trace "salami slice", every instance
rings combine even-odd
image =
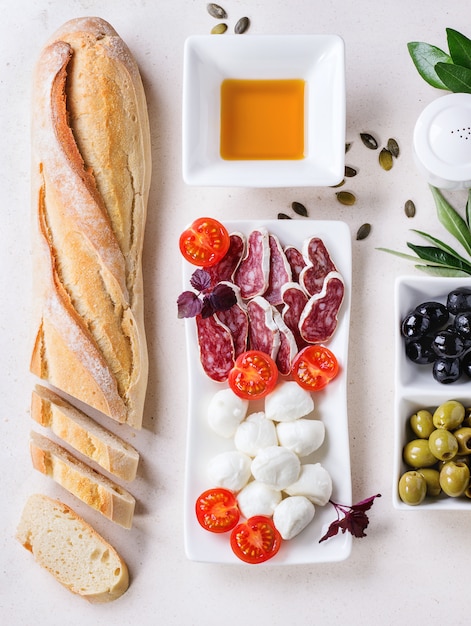
[[[275,306],[282,304],[281,293],[281,287],[287,282],[291,281],[291,269],[287,259],[277,236],[270,234],[269,237],[270,259],[270,266],[269,273],[268,288],[264,294],[266,300]]]
[[[306,266],[306,262],[303,256],[302,252],[295,247],[291,245],[284,247],[284,252],[291,269],[292,281],[295,282],[299,282],[299,277],[301,272]]]
[[[276,362],[279,372],[283,375],[287,375],[290,373],[293,360],[298,351],[297,344],[294,335],[285,323],[280,313],[275,308],[274,313],[274,320],[279,329],[280,337],[280,344],[276,358]]]
[[[338,312],[344,297],[344,284],[341,275],[337,272],[330,272],[325,278],[323,287],[320,293],[314,295],[310,298],[303,311],[299,324],[300,332],[303,339],[309,343],[322,343],[328,341],[332,336],[336,329],[338,320]]]
[[[270,356],[275,361],[280,345],[280,335],[278,327],[274,320],[274,308],[265,298],[258,296],[249,301],[247,305],[247,309],[249,318],[249,341],[250,349],[262,351]]]
[[[269,235],[267,229],[261,228],[252,231],[249,235],[247,241],[246,253],[235,272],[233,281],[241,290],[241,294],[242,298],[247,299],[263,295],[268,287],[270,260]]]
[[[230,233],[230,242],[229,249],[223,259],[213,266],[208,268],[205,268],[211,279],[210,287],[212,288],[221,281],[232,281],[235,272],[243,256],[245,248],[246,240],[245,236],[239,232]]]
[[[310,296],[318,293],[322,290],[325,278],[329,272],[338,271],[330,256],[329,252],[321,239],[316,237],[312,237],[304,242],[303,249],[303,255],[306,262],[306,266],[301,272],[298,280]]]
[[[197,315],[196,320],[198,341],[200,353],[200,360],[205,373],[213,380],[219,382],[223,382],[227,380],[230,371],[234,365],[235,355],[234,344],[230,330],[214,315],[207,318]]]
[[[308,296],[302,287],[297,283],[291,282],[285,284],[281,290],[282,299],[284,304],[281,314],[285,323],[292,332],[299,351],[307,344],[301,336],[299,325],[302,313],[308,301]]]
[[[247,350],[249,322],[247,312],[247,308],[242,299],[240,293],[240,289],[235,285],[229,282],[223,281],[222,284],[225,284],[232,288],[236,296],[237,302],[230,309],[223,311],[219,311],[214,315],[231,331],[234,347],[235,359],[243,352]]]

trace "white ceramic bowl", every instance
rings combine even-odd
[[[182,143],[182,159],[183,179],[189,185],[212,186],[276,187],[331,186],[343,180],[345,160],[345,53],[343,40],[335,35],[210,35],[189,37],[186,41],[184,49]],[[304,158],[296,160],[224,160],[220,154],[220,94],[222,81],[229,78],[262,80],[301,79],[305,81]]]
[[[404,446],[412,437],[408,427],[408,419],[419,409],[434,409],[444,402],[452,399],[460,401],[467,407],[471,406],[471,380],[465,376],[455,383],[441,384],[434,380],[431,365],[416,365],[405,356],[405,344],[401,334],[401,323],[404,317],[419,304],[428,301],[437,301],[445,304],[448,293],[456,288],[465,287],[471,288],[471,278],[411,277],[398,277],[395,286],[395,351],[396,355],[395,372],[395,415],[393,489],[392,488],[393,504],[396,509],[407,510],[437,509],[444,510],[471,510],[471,500],[464,498],[453,498],[442,495],[436,498],[427,498],[420,504],[415,506],[407,505],[399,498],[398,484],[401,474],[411,468],[407,467],[403,460],[402,454]]]

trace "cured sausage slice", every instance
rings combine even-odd
[[[250,349],[262,351],[270,356],[275,362],[280,344],[280,333],[277,325],[274,320],[274,308],[265,298],[258,296],[249,301],[247,305],[247,309],[249,318],[249,341]]]
[[[235,359],[243,352],[247,350],[249,322],[247,312],[247,308],[242,299],[240,293],[240,289],[235,285],[229,282],[223,281],[222,283],[232,288],[236,297],[237,301],[230,309],[223,311],[218,311],[216,314],[217,318],[231,331],[234,347]]]
[[[247,241],[246,255],[242,260],[235,272],[233,281],[241,290],[241,294],[242,298],[247,299],[263,295],[268,287],[270,260],[269,235],[267,229],[262,228],[252,231],[249,235]]]
[[[312,237],[304,242],[303,249],[303,255],[306,261],[306,266],[301,272],[298,280],[310,296],[318,293],[323,289],[324,280],[328,273],[337,270],[324,243],[320,238]]]
[[[264,295],[266,300],[275,306],[282,304],[281,293],[281,288],[286,282],[291,281],[291,269],[287,259],[278,238],[275,235],[269,234],[270,263],[268,288]]]
[[[214,315],[204,318],[200,315],[196,316],[196,320],[199,350],[200,350],[200,360],[205,373],[213,380],[217,382],[223,382],[227,380],[230,371],[234,365],[235,357],[235,351],[231,331]]]
[[[306,266],[306,262],[303,256],[302,252],[295,247],[291,245],[284,247],[285,255],[290,266],[292,278],[290,279],[294,282],[299,282],[299,277],[301,272]]]
[[[279,329],[280,339],[280,343],[276,359],[276,363],[280,374],[287,375],[290,373],[293,360],[298,351],[297,344],[294,335],[285,323],[280,313],[275,308],[274,313],[274,320]]]
[[[239,232],[230,233],[230,243],[228,251],[221,261],[211,267],[205,268],[210,277],[210,287],[212,288],[220,282],[225,281],[232,282],[234,274],[244,254],[246,241],[245,236]]]
[[[285,284],[282,288],[281,292],[284,305],[281,314],[285,323],[292,332],[299,350],[307,344],[301,336],[299,325],[302,313],[308,301],[308,296],[302,287],[297,283],[291,282]]]
[[[337,326],[337,316],[344,297],[344,284],[341,275],[337,272],[330,272],[326,277],[324,281],[324,285],[321,292],[312,296],[309,300],[304,309],[299,324],[300,332],[303,339],[309,343],[322,343],[328,341],[334,333]]]

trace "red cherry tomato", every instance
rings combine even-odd
[[[240,397],[249,400],[262,398],[272,391],[276,384],[278,376],[278,369],[275,363],[271,357],[263,352],[254,350],[250,350],[241,354],[236,360],[234,366],[229,374],[228,383],[233,392]]]
[[[232,530],[239,521],[240,515],[235,495],[229,490],[222,488],[215,488],[204,491],[197,499],[195,507],[197,519],[201,526],[210,532],[219,533],[223,533]]]
[[[294,379],[301,387],[309,391],[317,391],[322,389],[338,374],[339,368],[338,362],[334,354],[327,348],[321,345],[310,345],[300,351],[294,359],[291,372]]]
[[[202,267],[209,267],[219,262],[226,254],[229,248],[230,240],[228,231],[220,222],[212,218],[204,217],[196,220],[180,235],[179,244],[180,250],[185,259],[194,265]]]
[[[281,536],[270,518],[263,516],[254,516],[236,526],[232,531],[230,541],[232,550],[237,557],[246,563],[255,564],[264,562],[274,557],[278,552],[282,542]]]

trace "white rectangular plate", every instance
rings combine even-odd
[[[339,375],[323,390],[314,395],[315,413],[326,425],[326,438],[322,447],[302,462],[321,462],[331,475],[333,482],[333,498],[337,503],[351,504],[351,479],[346,390],[351,286],[351,242],[349,229],[345,223],[337,221],[319,221],[298,219],[294,220],[252,221],[227,221],[223,223],[230,232],[238,231],[248,235],[253,229],[263,226],[271,233],[277,235],[284,246],[289,244],[301,248],[305,239],[316,236],[322,239],[345,282],[345,294],[336,331],[328,345],[338,359],[341,369]],[[204,374],[200,363],[194,319],[186,319],[186,328],[189,380],[189,404],[184,505],[184,526],[186,554],[190,560],[218,563],[243,563],[234,556],[230,547],[228,533],[218,535],[204,530],[199,525],[195,516],[195,503],[198,496],[205,490],[212,487],[206,474],[206,468],[210,459],[218,453],[234,448],[233,441],[221,438],[209,428],[206,418],[206,408],[211,398],[224,384],[215,383]],[[351,534],[340,534],[324,542],[318,542],[336,516],[334,508],[328,503],[325,507],[316,507],[315,518],[308,527],[292,540],[284,542],[278,554],[266,564],[295,564],[338,561],[348,557],[351,550]],[[183,290],[189,289],[191,275],[196,268],[184,261],[183,274]]]

